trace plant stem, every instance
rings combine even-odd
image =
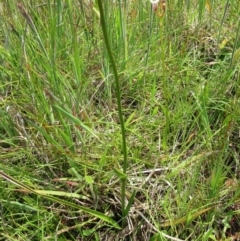
[[[103,32],[104,39],[107,51],[112,65],[114,77],[115,77],[116,91],[117,103],[118,107],[118,111],[121,129],[122,137],[122,144],[124,161],[123,164],[123,173],[126,174],[127,166],[127,152],[126,139],[124,122],[121,103],[121,94],[119,81],[119,77],[115,61],[110,45],[107,33],[106,25],[104,15],[103,8],[101,0],[98,0],[98,4],[100,13],[100,19]],[[126,222],[125,201],[125,195],[127,178],[122,178],[124,179],[121,179],[121,194],[122,214],[122,227],[124,227]]]

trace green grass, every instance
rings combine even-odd
[[[152,9],[150,2],[138,0],[108,1],[23,1],[19,4],[3,0],[0,4],[0,169],[0,240],[158,240],[194,240],[198,241],[227,240],[238,240],[240,235],[239,150],[240,107],[239,98],[240,69],[239,20],[240,6],[237,1],[193,1],[167,1],[165,14],[159,18]]]

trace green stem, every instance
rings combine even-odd
[[[98,0],[98,4],[100,13],[100,18],[103,34],[106,47],[113,70],[114,75],[115,79],[116,89],[116,95],[117,99],[118,111],[121,129],[122,137],[122,144],[124,161],[123,164],[123,173],[126,174],[127,168],[127,152],[126,139],[124,122],[121,103],[121,94],[119,80],[119,76],[117,70],[116,64],[111,49],[107,33],[107,30],[104,15],[103,9],[102,2],[101,0]],[[122,214],[122,226],[124,227],[126,223],[126,217],[125,200],[126,184],[127,180],[128,179],[125,178],[121,179],[121,194]]]

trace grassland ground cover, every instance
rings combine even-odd
[[[240,5],[238,0],[219,1],[203,0],[196,1],[170,0],[153,8],[150,2],[141,0],[124,1],[58,0],[15,1],[1,0],[0,5],[0,205],[0,240],[16,241],[37,240],[117,240],[149,240],[240,241],[240,164],[240,88],[240,53],[239,21]]]

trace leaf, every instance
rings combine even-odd
[[[113,170],[118,177],[118,178],[122,180],[126,180],[127,179],[127,175],[122,172],[122,171],[115,168],[113,168]]]
[[[115,228],[117,229],[121,229],[117,222],[111,218],[107,216],[102,213],[80,205],[75,204],[65,200],[54,197],[50,195],[43,194],[40,192],[31,188],[25,184],[22,183],[6,174],[1,171],[0,172],[0,176],[1,176],[6,180],[24,189],[28,190],[28,191],[44,198],[61,204],[66,206],[81,210],[106,222],[110,224]]]
[[[74,116],[70,113],[60,107],[56,105],[53,106],[58,110],[67,118],[74,123],[80,126],[88,132],[93,136],[99,140],[98,136],[95,134],[93,130],[92,130],[79,119]]]
[[[212,209],[213,209],[213,207],[209,207],[207,208],[206,208],[195,213],[191,214],[187,214],[187,215],[180,218],[176,220],[171,221],[167,221],[162,224],[161,223],[161,227],[165,227],[174,226],[180,224],[182,224],[188,221],[189,223],[190,219],[192,220],[207,212]]]
[[[11,205],[21,210],[31,211],[35,211],[36,212],[40,210],[34,208],[34,207],[24,204],[14,201],[9,201],[2,199],[0,199],[0,202],[3,204],[4,203],[8,205]]]
[[[76,193],[71,193],[62,191],[46,190],[38,190],[34,189],[35,191],[36,192],[41,195],[41,194],[44,195],[52,195],[65,197],[76,198],[81,199],[88,200],[90,199],[86,196],[81,195]],[[24,189],[16,189],[15,191],[27,193],[32,193],[28,190]]]
[[[224,48],[229,41],[229,39],[225,38],[227,39],[225,39],[220,43],[219,48],[222,49]]]
[[[85,177],[85,181],[90,185],[92,185],[94,182],[93,178],[91,177],[93,176],[86,175]]]
[[[240,48],[238,49],[234,52],[234,54],[232,60],[232,65],[236,64],[240,59]]]
[[[133,112],[128,118],[125,122],[125,127],[127,127],[130,123],[135,115],[135,112]]]
[[[209,12],[211,13],[211,5],[209,0],[206,0],[206,3],[205,4],[208,11]]]
[[[135,198],[136,192],[135,190],[134,190],[128,202],[127,206],[125,210],[125,216],[128,216],[128,214],[133,203]]]

